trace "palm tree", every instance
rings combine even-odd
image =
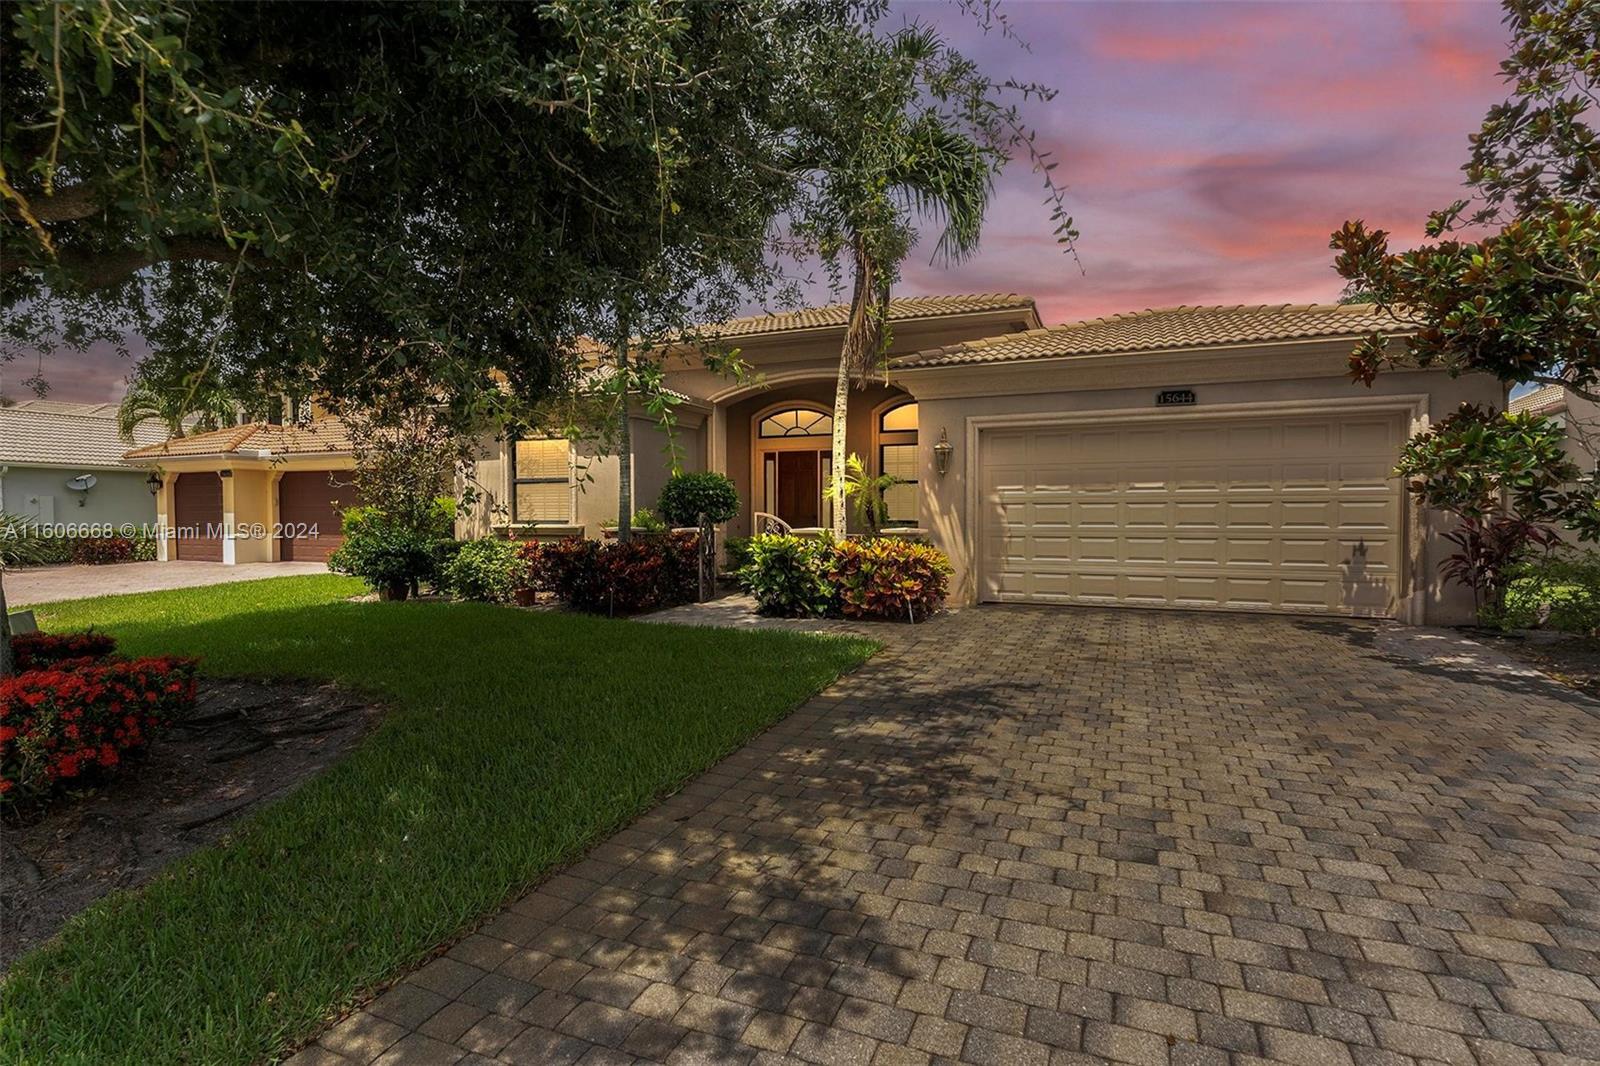
[[[238,423],[240,408],[238,397],[211,366],[208,365],[194,372],[170,377],[158,369],[142,367],[131,378],[128,390],[119,407],[117,420],[120,435],[131,444],[136,426],[151,420],[161,423],[170,437],[182,437],[190,430],[203,432]]]
[[[932,259],[949,265],[975,252],[997,172],[1007,159],[1005,151],[975,133],[950,98],[950,84],[938,77],[952,54],[933,30],[914,24],[883,40],[859,39],[855,56],[833,61],[838,77],[827,106],[797,136],[796,168],[814,176],[814,192],[798,225],[830,263],[848,257],[854,281],[836,381],[832,446],[832,523],[836,537],[846,535],[846,430],[850,387],[863,386],[880,366],[890,340],[887,318],[890,295],[902,262],[917,240],[916,221],[929,218],[942,226]]]

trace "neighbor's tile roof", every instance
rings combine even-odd
[[[112,404],[72,404],[55,401],[33,400],[0,409],[0,464],[100,467],[123,466],[122,456],[130,443],[118,434],[116,420],[117,405]],[[133,444],[148,445],[163,439],[166,431],[152,422],[136,427]]]
[[[127,452],[125,457],[129,460],[217,456],[265,451],[274,456],[287,455],[350,452],[352,447],[349,434],[343,422],[336,418],[325,418],[302,424],[284,425],[256,422],[175,438]]]
[[[1548,412],[1558,410],[1565,406],[1566,398],[1564,386],[1552,384],[1543,386],[1510,401],[1508,408],[1511,413],[1532,412]]]
[[[889,304],[889,319],[893,321],[1015,309],[1033,311],[1033,298],[1016,294],[987,293],[934,296],[893,297]],[[762,315],[737,318],[707,327],[705,331],[719,337],[762,335],[793,330],[844,326],[848,323],[849,304],[834,304]]]
[[[1090,355],[1151,352],[1323,337],[1359,336],[1374,331],[1409,331],[1409,325],[1370,305],[1309,305],[1181,306],[1121,314],[966,342],[910,354],[896,361],[897,368],[931,367]]]

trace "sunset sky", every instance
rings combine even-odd
[[[1507,95],[1496,66],[1507,50],[1499,5],[1469,0],[1412,3],[1311,0],[1304,2],[1012,2],[1001,7],[1030,51],[996,33],[986,35],[947,2],[897,3],[892,18],[929,20],[994,75],[1048,83],[1059,91],[1052,103],[1027,105],[1025,116],[1057,159],[1080,230],[1082,270],[1055,248],[1036,176],[1019,162],[1001,179],[979,255],[953,270],[930,267],[924,254],[908,262],[901,294],[1014,290],[1036,296],[1046,323],[1172,304],[1304,302],[1336,299],[1341,283],[1331,270],[1327,235],[1347,218],[1360,218],[1394,232],[1401,243],[1419,241],[1426,214],[1456,198],[1468,139],[1489,106]],[[111,355],[59,355],[45,367],[55,400],[117,400],[130,365]]]

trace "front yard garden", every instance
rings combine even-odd
[[[638,813],[870,655],[872,644],[852,639],[641,624],[467,602],[354,602],[356,580],[318,576],[76,601],[39,607],[40,627],[55,633],[94,627],[113,634],[126,654],[198,656],[202,677],[236,675],[332,680],[385,702],[389,715],[352,755],[217,843],[178,862],[140,891],[108,897],[69,923],[56,940],[18,962],[0,989],[0,1060],[11,1062],[251,1062],[280,1053]]]

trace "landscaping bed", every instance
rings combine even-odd
[[[1534,667],[1556,681],[1600,699],[1600,639],[1579,634],[1550,631],[1524,631],[1502,632],[1497,630],[1481,629],[1474,631],[1474,637],[1513,657]]]
[[[0,829],[0,970],[56,932],[66,920],[109,892],[141,886],[173,861],[226,835],[239,820],[265,802],[285,794],[350,750],[376,719],[376,708],[327,684],[222,680],[203,683],[194,714],[173,723],[121,772],[98,785],[13,814]]]

